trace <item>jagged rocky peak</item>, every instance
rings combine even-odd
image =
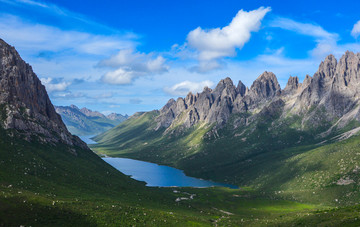
[[[241,79],[238,83],[236,90],[238,94],[242,97],[247,93],[248,89],[242,82]]]
[[[231,88],[235,88],[232,80],[230,79],[232,78],[227,77],[224,79],[220,80],[220,81],[217,85],[213,92],[216,93],[220,93],[225,89]]]
[[[314,75],[314,79],[316,77],[320,77],[325,79],[326,80],[333,78],[333,77],[335,74],[337,63],[337,61],[335,57],[331,54],[326,57],[324,61],[322,61],[319,67],[318,72]]]
[[[80,109],[80,113],[81,112],[85,115],[89,117],[95,117],[106,118],[105,115],[104,115],[97,111],[93,111],[85,107],[84,107]]]
[[[277,79],[274,73],[266,71],[262,74],[255,80],[250,88],[250,90],[247,95],[251,101],[251,104],[257,103],[265,99],[271,98],[277,95],[281,95],[281,89]]]
[[[336,73],[337,78],[336,78],[338,82],[346,86],[350,85],[351,86],[355,86],[359,84],[360,82],[360,72],[360,53],[356,54],[352,52],[348,51],[341,57],[337,66]]]
[[[160,110],[161,113],[165,113],[166,112],[171,108],[174,103],[176,103],[176,101],[172,98],[166,103],[167,104],[163,106]]]
[[[306,83],[304,82],[303,91],[299,98],[302,106],[306,109],[314,104],[318,104],[323,97],[325,97],[330,90],[331,85],[335,76],[336,69],[337,65],[337,59],[332,55],[330,55],[325,58],[325,60],[321,62],[317,71],[314,75],[307,87],[304,87]]]
[[[196,95],[193,95],[192,92],[189,92],[185,99],[185,102],[188,107],[192,105],[196,102]]]
[[[215,98],[220,96],[221,97],[229,96],[232,100],[235,100],[237,94],[237,90],[233,83],[233,82],[229,77],[225,77],[227,78],[221,80],[217,85],[215,89],[214,89],[212,93]]]
[[[307,74],[305,77],[304,82],[303,80],[302,87],[305,88],[306,87],[311,83],[312,77]]]
[[[87,148],[86,144],[82,142],[79,138],[73,136],[69,133],[61,119],[60,115],[57,114],[54,107],[51,102],[45,89],[36,75],[33,71],[31,66],[23,61],[15,48],[9,45],[4,41],[0,39],[0,107],[4,114],[0,120],[0,126],[6,129],[13,129],[19,132],[15,135],[23,135],[25,139],[30,141],[33,135],[42,142],[56,143],[60,142],[70,145],[74,145]]]
[[[296,91],[299,87],[300,86],[299,82],[299,78],[296,76],[294,77],[290,76],[287,83],[285,89],[284,87],[284,91]]]
[[[72,104],[71,103],[70,107],[79,111],[81,110],[76,106],[77,105]]]

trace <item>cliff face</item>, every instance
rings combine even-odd
[[[170,127],[174,120],[178,123],[180,122],[184,127],[188,128],[200,122],[210,123],[210,124],[214,123],[219,126],[224,125],[228,120],[231,114],[245,112],[258,108],[270,100],[281,95],[281,89],[276,77],[272,72],[265,72],[254,81],[254,82],[249,90],[240,80],[237,87],[235,86],[230,78],[226,78],[220,81],[214,90],[206,87],[203,92],[195,95],[191,93],[188,94],[185,99],[179,97],[176,101],[172,99],[160,110],[160,115],[157,119],[158,125],[156,129],[163,127]]]
[[[52,104],[44,87],[32,69],[32,67],[23,61],[15,49],[0,39],[0,101],[1,115],[0,124],[5,130],[12,129],[17,131],[16,135],[22,135],[26,140],[31,141],[33,136],[42,142],[49,143],[63,143],[72,146],[77,146],[88,149],[86,145],[77,137],[70,134],[66,128],[60,117],[56,112]]]
[[[358,108],[360,87],[360,54],[347,51],[338,62],[334,56],[330,55],[321,63],[317,72],[311,77],[307,75],[302,83],[300,83],[298,77],[290,77],[286,86],[282,91],[275,75],[270,72],[265,72],[258,77],[253,83],[249,90],[240,80],[236,88],[230,78],[226,78],[220,81],[214,90],[206,87],[201,93],[195,94],[189,93],[184,99],[179,97],[176,101],[172,99],[160,110],[160,115],[156,118],[157,126],[155,130],[162,128],[168,128],[167,131],[171,130],[175,125],[184,128],[189,128],[201,122],[214,124],[218,127],[222,127],[228,120],[233,113],[245,113],[243,112],[256,113],[266,108],[274,102],[283,103],[279,106],[284,106],[284,111],[304,116],[303,123],[309,122],[316,127],[319,122],[316,122],[318,118],[316,110],[323,111],[325,115],[324,119],[329,122],[339,120],[337,125],[341,127],[348,123],[353,119],[360,121],[360,109]]]

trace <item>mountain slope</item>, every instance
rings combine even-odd
[[[190,210],[188,204],[179,204],[175,201],[178,195],[170,189],[156,189],[146,188],[144,183],[136,181],[114,169],[94,153],[77,137],[70,134],[56,112],[48,97],[45,88],[32,70],[30,66],[24,62],[14,48],[0,40],[0,152],[0,226],[127,226],[131,225],[162,226],[166,223],[172,226],[200,224],[209,226],[211,215],[221,215],[219,211],[213,211],[200,203],[199,206],[206,209],[206,214],[198,215],[199,210]],[[214,206],[221,202],[213,200]],[[226,194],[221,192],[209,192],[216,194]],[[180,195],[186,195],[186,191]]]
[[[124,116],[120,114],[113,113],[106,116],[96,111],[92,111],[86,108],[79,109],[76,105],[71,105],[69,106],[56,106],[55,109],[57,113],[61,116],[67,128],[71,133],[79,136],[90,135],[96,135],[110,129],[114,127],[125,120],[129,117],[126,115]]]
[[[221,188],[200,189],[196,188],[146,188],[143,183],[133,180],[112,168],[92,152],[76,136],[72,136],[66,129],[59,115],[56,114],[43,86],[27,64],[22,60],[13,47],[0,40],[0,67],[1,71],[0,78],[0,100],[2,104],[1,112],[0,145],[0,226],[213,226],[266,225],[287,226],[291,224],[304,225],[322,224],[327,225],[359,225],[360,220],[356,220],[360,206],[332,209],[320,205],[306,204],[281,199],[278,195],[264,195],[258,192],[244,189],[240,190],[233,190]],[[134,118],[137,123],[136,127],[144,129],[150,125],[145,124],[152,117],[151,113],[148,119]],[[175,200],[180,197],[190,199],[179,202]]]
[[[275,75],[269,72],[265,72],[257,78],[248,90],[240,81],[236,88],[230,78],[222,79],[214,90],[207,88],[201,93],[195,95],[190,93],[184,99],[170,100],[161,110],[149,112],[136,116],[95,138],[98,144],[92,146],[98,153],[132,158],[170,165],[183,169],[188,174],[199,177],[241,185],[245,185],[264,191],[286,190],[287,192],[301,190],[305,194],[326,188],[331,188],[329,196],[324,196],[323,200],[334,201],[336,192],[350,186],[356,192],[359,181],[352,179],[355,183],[348,186],[335,184],[360,165],[359,161],[349,158],[343,166],[348,172],[336,168],[332,171],[328,170],[344,152],[350,151],[349,157],[356,155],[358,151],[350,137],[356,135],[360,128],[359,108],[360,76],[360,54],[346,52],[339,62],[331,54],[322,62],[313,77],[307,76],[301,84],[297,77],[290,77],[285,89],[281,90]],[[295,177],[305,178],[304,185],[313,184],[307,174],[322,172],[329,180],[316,189],[300,187],[294,183]],[[344,190],[335,199],[345,200],[349,191]],[[349,203],[356,203],[359,198],[359,193],[353,193]],[[303,159],[312,161],[311,167],[305,161],[300,165],[295,165],[299,160],[300,154]],[[334,159],[324,159],[326,152],[333,154]],[[338,147],[338,152],[331,151],[333,146]],[[280,176],[276,180],[273,176]]]
[[[51,198],[54,199],[58,196],[63,197],[92,197],[103,193],[107,194],[118,195],[123,191],[131,191],[135,188],[144,188],[143,183],[135,181],[119,172],[103,161],[88,148],[86,144],[77,137],[70,134],[62,121],[60,116],[56,113],[44,87],[29,65],[23,61],[15,49],[0,39],[0,152],[0,187],[2,192],[1,203],[5,207],[7,198],[17,198],[22,191],[27,195],[20,195],[26,198],[34,198],[47,201]],[[6,209],[0,209],[0,225],[14,225],[11,220],[5,219],[9,214]],[[32,212],[22,210],[22,215],[13,220],[16,223],[26,217],[26,212]],[[39,211],[46,207],[39,204]],[[6,191],[7,196],[3,197]]]

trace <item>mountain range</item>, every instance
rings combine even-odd
[[[94,138],[99,143],[91,146],[96,152],[116,156],[138,159],[172,166],[183,169],[188,175],[245,186],[265,191],[273,190],[286,192],[301,191],[308,195],[322,191],[342,190],[336,201],[356,202],[360,195],[354,191],[360,183],[357,171],[359,164],[356,159],[359,149],[355,149],[359,137],[360,123],[360,55],[347,51],[338,62],[332,54],[326,57],[312,77],[307,74],[302,84],[297,77],[290,77],[285,88],[281,88],[274,73],[264,71],[248,89],[240,80],[236,87],[230,78],[222,79],[214,89],[206,88],[200,93],[195,94],[189,93],[185,98],[171,99],[161,109],[136,115],[125,122]],[[348,179],[348,185],[342,184],[344,179]]]
[[[55,106],[55,111],[60,115],[68,130],[73,134],[79,136],[92,135],[96,135],[106,131],[114,127],[128,118],[128,115],[123,116],[122,114],[112,113],[108,115],[105,115],[97,111],[93,111],[84,107],[80,109],[74,105],[68,106]]]
[[[339,119],[331,125],[337,125],[327,134],[321,135],[321,140],[307,135],[320,135],[302,126],[302,119],[282,117],[287,101],[284,102],[285,92],[270,88],[272,83],[265,82],[265,98],[252,103],[246,112],[238,112],[232,107],[229,116],[221,103],[233,106],[229,97],[226,102],[220,99],[211,119],[205,111],[200,119],[200,100],[208,101],[211,109],[214,104],[213,91],[207,88],[204,92],[211,92],[203,99],[201,94],[193,96],[192,106],[187,106],[177,115],[174,102],[161,110],[135,114],[126,121],[100,136],[115,141],[107,147],[102,143],[95,150],[112,153],[106,149],[120,145],[120,151],[131,153],[130,146],[138,154],[154,154],[153,159],[168,162],[178,159],[189,173],[198,175],[214,172],[206,177],[238,182],[242,189],[208,188],[168,188],[146,187],[144,182],[135,181],[107,164],[76,136],[70,133],[52,104],[45,89],[29,64],[25,62],[14,48],[0,39],[0,226],[244,226],[260,226],[269,225],[278,226],[301,225],[305,226],[318,225],[332,226],[359,225],[359,205],[355,205],[359,200],[357,155],[360,151],[359,137],[351,130],[356,129],[358,123]],[[249,100],[252,88],[244,90],[240,89],[235,90],[235,101],[241,93],[244,100]],[[191,111],[197,111],[199,118],[194,115],[193,121],[182,121],[181,115]],[[84,114],[93,117],[100,117],[98,113],[83,109]],[[225,79],[220,86],[225,86],[221,93],[225,93],[231,80]],[[323,127],[318,132],[327,132],[331,127]],[[261,110],[250,109],[257,105],[263,106]],[[318,110],[312,106],[306,113]],[[355,135],[350,138],[341,131]],[[266,73],[264,81],[273,75]],[[341,116],[358,107],[354,106]],[[343,127],[339,122],[349,122]],[[222,164],[227,160],[228,168]],[[298,143],[299,136],[305,136]],[[235,175],[229,178],[231,170]],[[218,169],[213,170],[214,165],[218,165]],[[316,145],[314,141],[323,141]],[[332,92],[324,90],[323,94]],[[259,82],[260,91],[263,85]],[[333,138],[335,134],[341,136]]]

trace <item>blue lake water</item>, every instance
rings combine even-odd
[[[238,188],[237,186],[209,181],[187,176],[181,170],[174,168],[170,167],[147,162],[124,158],[113,158],[107,157],[102,159],[123,173],[127,175],[131,175],[132,178],[141,181],[145,181],[147,184],[147,186],[170,187],[174,186],[183,187],[203,187],[220,186],[232,188]]]
[[[142,161],[125,158],[106,157],[102,159],[111,165],[118,170],[127,175],[129,175],[134,179],[146,182],[146,186],[169,187],[204,187],[219,186],[233,188],[239,188],[233,185],[209,181],[192,177],[186,176],[183,171],[178,169],[167,166],[155,164],[153,163]],[[80,137],[85,143],[90,144],[94,144],[97,143],[89,138],[95,137],[92,135],[90,136],[82,136]]]

